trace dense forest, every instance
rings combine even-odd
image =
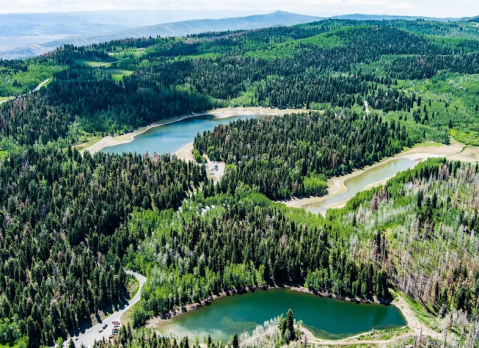
[[[446,161],[441,159],[428,161],[391,179],[385,186],[360,193],[342,209],[329,211],[325,218],[275,203],[245,185],[240,185],[234,194],[223,194],[217,185],[212,193],[207,189],[182,205],[181,215],[167,210],[159,214],[147,211],[135,213],[129,224],[129,230],[137,234],[152,234],[138,249],[125,257],[128,267],[149,275],[144,289],[141,307],[136,309],[133,324],[140,325],[150,316],[163,315],[171,309],[199,301],[224,290],[278,284],[303,284],[314,292],[366,298],[374,294],[380,298],[387,296],[387,285],[393,286],[427,307],[427,318],[436,330],[443,330],[441,321],[450,322],[451,328],[459,334],[461,343],[472,348],[477,327],[471,326],[478,314],[479,279],[477,250],[479,242],[475,232],[479,227],[479,216],[477,212],[477,186],[479,166]]]
[[[441,332],[447,319],[461,346],[473,346],[476,333],[473,323],[478,317],[479,274],[478,259],[477,166],[433,160],[392,179],[386,186],[359,194],[342,210],[329,211],[325,218],[289,208],[269,200],[325,193],[327,177],[348,173],[427,139],[448,144],[451,136],[467,145],[479,145],[479,59],[479,30],[474,22],[325,20],[296,26],[193,35],[182,38],[148,38],[120,40],[86,47],[68,45],[43,56],[22,61],[0,61],[0,345],[14,343],[34,347],[53,344],[59,336],[66,338],[104,309],[123,301],[130,280],[124,268],[137,270],[149,277],[133,315],[134,327],[187,303],[193,303],[225,290],[283,284],[300,284],[315,292],[358,297],[389,297],[388,286],[393,286],[425,310],[430,326]],[[227,175],[217,184],[207,180],[205,167],[167,155],[114,155],[81,153],[74,147],[95,137],[126,133],[138,127],[181,114],[231,106],[255,106],[303,109],[301,113],[236,122],[195,137],[195,149],[227,164]],[[122,330],[117,341],[100,347],[134,347],[197,346],[183,339],[174,341],[145,330]],[[49,85],[34,93],[35,86],[49,78]]]
[[[307,278],[319,275],[320,279],[312,289],[323,292],[330,290],[338,295],[364,297],[375,294],[380,298],[387,297],[387,275],[368,262],[355,263],[344,250],[349,241],[340,239],[326,226],[316,227],[289,216],[290,212],[243,186],[235,195],[217,195],[206,198],[198,193],[189,203],[183,204],[180,215],[168,210],[158,215],[150,212],[135,213],[128,228],[135,233],[145,234],[152,231],[149,239],[143,243],[138,253],[133,253],[126,257],[128,267],[148,274],[150,279],[142,291],[145,315],[159,315],[179,306],[196,302],[226,290],[277,284],[303,284]]]
[[[414,143],[409,137],[404,126],[393,121],[389,124],[376,115],[366,117],[345,111],[338,115],[330,111],[287,115],[280,117],[272,117],[233,122],[228,125],[222,125],[195,138],[194,147],[201,154],[207,154],[212,161],[223,161],[233,166],[219,185],[225,192],[233,190],[239,182],[259,187],[261,192],[273,199],[282,199],[298,196],[323,195],[327,186],[324,178],[350,173],[353,169],[372,164],[385,157],[391,156],[399,152],[406,146],[410,146]]]
[[[55,147],[51,148],[30,148],[22,154],[14,155],[0,164],[0,264],[0,318],[15,318],[18,335],[28,335],[31,346],[51,345],[55,338],[71,333],[92,314],[113,304],[122,298],[127,286],[127,278],[120,261],[128,247],[133,247],[145,237],[141,234],[137,235],[123,225],[134,210],[175,208],[196,187],[205,179],[206,174],[204,168],[173,159],[168,156],[142,156],[134,155],[120,156],[97,154],[93,157],[87,152],[82,155],[76,150],[69,149],[64,151]]]
[[[0,127],[4,138],[2,148],[13,149],[38,142],[68,138],[78,141],[82,134],[120,134],[171,116],[225,106],[265,106],[277,108],[323,109],[327,107],[361,108],[366,100],[372,109],[382,112],[389,118],[407,117],[406,127],[416,129],[416,124],[421,122],[421,136],[446,143],[450,130],[462,141],[469,139],[472,132],[478,132],[476,103],[463,95],[456,97],[460,102],[451,110],[448,91],[437,88],[427,101],[442,102],[442,107],[417,119],[412,116],[423,109],[418,101],[423,93],[416,84],[429,78],[440,77],[440,81],[457,81],[457,76],[478,73],[478,30],[470,23],[441,23],[422,21],[355,21],[327,20],[302,25],[257,30],[202,34],[181,38],[154,38],[128,39],[84,47],[66,46],[44,56],[25,61],[0,61],[0,97],[23,94],[17,101],[5,103],[0,107]],[[53,78],[48,87],[32,95],[27,93],[48,76]],[[35,132],[42,126],[45,134]],[[412,86],[401,81],[412,81]],[[472,112],[474,122],[468,118]]]

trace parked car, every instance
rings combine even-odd
[[[103,329],[99,329],[98,332],[99,333],[103,332]]]

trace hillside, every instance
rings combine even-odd
[[[0,56],[4,59],[14,59],[32,57],[46,53],[67,44],[72,44],[78,46],[88,45],[129,38],[154,37],[174,37],[207,32],[234,30],[243,30],[256,29],[277,26],[281,25],[286,26],[314,21],[321,18],[278,11],[271,14],[232,18],[193,20],[161,24],[118,31],[112,31],[104,33],[67,37],[61,39],[0,52]]]
[[[207,12],[196,13],[168,11],[139,11],[133,11],[134,15],[125,15],[124,11],[81,13],[63,13],[20,15],[0,15],[0,57],[4,59],[14,59],[31,57],[43,54],[66,44],[81,46],[128,38],[177,36],[217,31],[257,29],[281,25],[288,26],[323,19],[325,17],[309,16],[279,11],[269,14],[240,17],[213,19],[209,19]],[[459,18],[436,18],[405,16],[350,14],[330,17],[334,19],[373,21],[398,21],[402,20],[413,21],[419,20],[443,22],[455,22],[463,20]],[[218,11],[218,15],[214,11],[208,15],[215,17],[224,17],[226,13]],[[172,22],[171,19],[190,17],[196,18],[189,20]],[[140,23],[154,23],[156,25],[140,26]],[[208,19],[197,19],[201,15]],[[142,17],[141,21],[131,19]]]

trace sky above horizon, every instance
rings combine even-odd
[[[196,10],[200,11],[211,10],[238,11],[256,13],[269,13],[277,10],[321,16],[358,13],[420,16],[437,17],[467,17],[479,15],[479,0],[347,0],[104,0],[100,1],[94,0],[0,0],[0,13],[51,12],[87,11],[106,10],[123,10],[140,9],[163,10]]]

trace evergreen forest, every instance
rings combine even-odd
[[[199,303],[227,291],[297,285],[319,295],[387,302],[399,297],[408,303],[420,322],[438,334],[448,333],[450,347],[478,347],[479,327],[479,165],[441,158],[428,160],[390,179],[386,184],[359,193],[340,209],[330,209],[324,216],[289,207],[277,201],[328,194],[328,179],[343,176],[423,143],[432,146],[459,144],[474,152],[479,144],[479,28],[475,20],[443,22],[428,20],[326,20],[293,26],[170,37],[130,38],[82,47],[67,45],[42,56],[21,60],[0,60],[0,347],[47,347],[64,340],[69,347],[76,346],[72,338],[129,299],[137,286],[132,270],[148,277],[128,325],[123,325],[115,339],[95,344],[96,348],[199,347],[201,343],[185,338],[166,337],[145,326],[153,318],[164,318],[185,305]],[[107,136],[125,135],[141,127],[182,115],[229,107],[258,107],[289,111],[283,116],[260,117],[219,126],[192,139],[197,161],[186,161],[173,154],[91,154],[86,148]],[[288,311],[287,317],[273,319],[268,327],[274,337],[270,345],[301,344],[299,324]],[[219,182],[210,179],[201,157],[226,163],[226,174]],[[205,341],[207,348],[239,347],[243,336],[239,332],[228,342]],[[35,87],[46,80],[44,87],[34,92]],[[444,344],[431,338],[431,344]]]

